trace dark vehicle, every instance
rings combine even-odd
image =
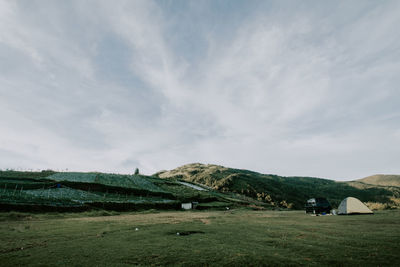
[[[307,204],[305,205],[306,213],[321,214],[325,213],[328,214],[329,214],[332,208],[332,207],[326,198],[312,198],[308,200],[307,199]]]

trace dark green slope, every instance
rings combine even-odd
[[[216,165],[188,164],[170,171],[162,171],[152,176],[111,174],[101,173],[57,172],[52,171],[32,172],[0,171],[0,210],[13,210],[18,209],[29,210],[82,210],[93,209],[126,210],[147,209],[152,208],[161,209],[172,208],[177,210],[182,202],[196,201],[200,203],[200,207],[223,207],[238,204],[272,207],[302,209],[306,200],[312,197],[325,197],[336,207],[343,198],[350,196],[358,198],[364,202],[369,202],[373,207],[384,208],[400,207],[400,187],[392,185],[397,181],[398,177],[390,176],[375,176],[371,178],[348,182],[336,182],[332,180],[308,177],[286,177],[268,174],[263,174],[247,170],[228,168]],[[182,181],[203,185],[209,190],[200,191],[181,183]]]
[[[200,202],[200,206],[207,203],[204,207],[229,206],[234,202],[244,202],[238,199],[232,199],[232,196],[213,190],[200,191],[177,182],[144,175],[128,175],[97,173],[63,172],[58,173],[52,171],[34,172],[0,171],[0,210],[49,211],[79,211],[91,209],[126,210],[148,209],[152,208],[159,209],[180,209],[180,203],[194,201]]]
[[[160,172],[154,175],[161,178],[178,179],[206,185],[222,192],[232,192],[242,194],[262,201],[273,206],[301,209],[308,198],[315,197],[326,197],[335,207],[339,204],[341,200],[348,196],[352,196],[358,198],[364,202],[374,202],[387,203],[392,201],[391,197],[400,195],[400,188],[390,187],[377,187],[371,186],[367,188],[358,188],[346,182],[336,182],[332,180],[308,177],[284,177],[276,175],[262,174],[246,170],[228,168],[216,165],[207,165],[195,163],[182,166],[173,170]]]

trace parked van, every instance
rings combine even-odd
[[[306,213],[319,214],[324,214],[322,213],[329,214],[332,208],[332,207],[327,199],[323,198],[312,198],[308,200],[307,199],[307,204],[305,206]]]

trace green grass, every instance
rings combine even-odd
[[[173,200],[164,199],[157,197],[146,197],[134,195],[96,192],[91,192],[69,188],[50,188],[48,189],[24,190],[0,190],[0,199],[1,203],[8,203],[41,204],[66,206],[73,205],[73,206],[82,205],[86,203],[99,202],[115,202],[134,203],[157,202],[168,202]]]
[[[137,265],[210,266],[311,265],[315,266],[332,265],[361,266],[400,266],[400,211],[384,211],[368,216],[326,216],[312,217],[296,211],[281,212],[277,211],[253,211],[242,209],[225,211],[153,212],[131,213],[111,213],[91,212],[67,214],[56,214],[0,213],[0,261],[2,266],[17,266],[21,265],[38,266],[114,266]]]
[[[122,175],[116,174],[65,172],[56,173],[52,172],[32,172],[0,171],[0,207],[4,210],[11,210],[30,211],[30,206],[36,211],[53,211],[70,210],[69,207],[78,208],[79,211],[90,209],[125,210],[140,210],[148,208],[179,209],[179,202],[197,201],[206,202],[217,201],[225,196],[217,192],[199,191],[184,185],[175,182],[148,176],[138,175]]]
[[[54,171],[50,170],[44,170],[39,172],[33,171],[23,171],[5,170],[0,170],[0,178],[23,178],[40,179],[45,178],[55,173]]]
[[[66,172],[61,173],[57,173],[52,175],[46,178],[56,181],[83,182],[84,183],[92,183],[128,188],[134,188],[147,190],[149,191],[162,192],[163,190],[151,182],[150,180],[143,176],[137,175],[126,175],[114,174],[92,173]]]

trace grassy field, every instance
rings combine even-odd
[[[374,215],[354,216],[324,216],[312,217],[300,211],[255,211],[247,209],[233,209],[224,211],[150,211],[138,213],[121,213],[102,211],[96,211],[80,213],[51,213],[47,214],[9,213],[0,213],[0,262],[2,266],[28,265],[33,266],[82,266],[171,265],[194,266],[291,265],[400,266],[400,211],[381,211]]]

